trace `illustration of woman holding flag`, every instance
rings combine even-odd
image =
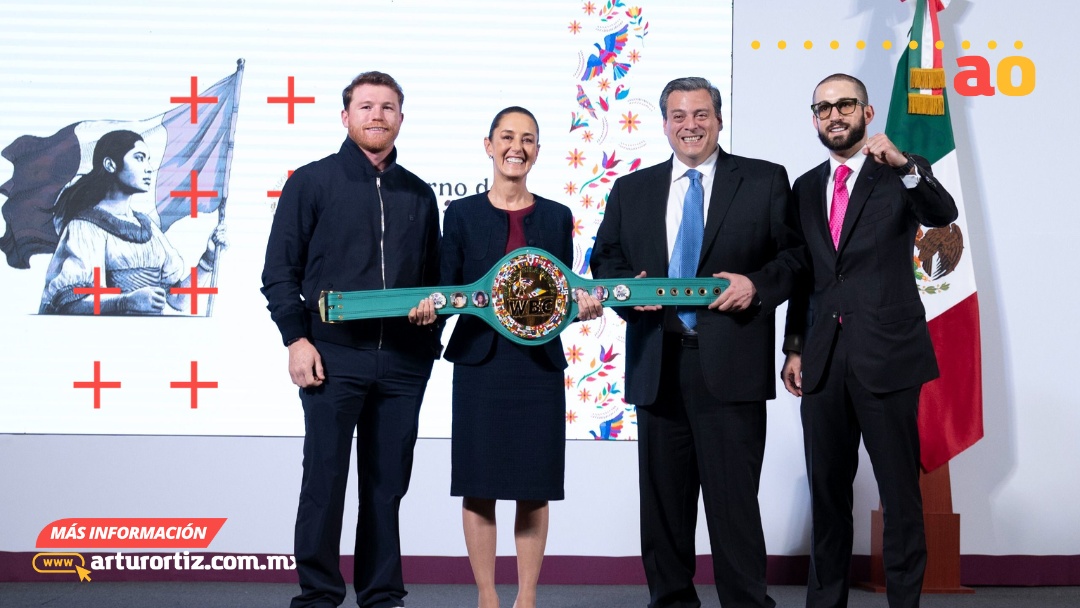
[[[166,305],[178,311],[184,309],[189,296],[183,293],[172,293],[170,288],[191,286],[190,267],[160,229],[157,219],[132,208],[132,195],[151,190],[155,168],[143,137],[130,130],[115,130],[102,135],[94,149],[92,170],[61,192],[54,207],[55,223],[60,239],[47,272],[39,314],[95,314],[95,301],[88,289],[113,288],[113,293],[100,294],[100,315],[161,315]],[[199,276],[209,282],[219,248],[227,247],[224,224],[219,224],[209,238],[206,250],[198,260]]]

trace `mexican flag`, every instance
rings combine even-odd
[[[959,217],[951,226],[939,228],[921,228],[916,239],[913,257],[915,280],[921,292],[941,376],[923,387],[919,408],[919,422],[922,467],[928,472],[936,469],[983,437],[980,333],[978,298],[969,246],[965,241],[969,233],[966,218],[942,65],[940,37],[937,14],[946,7],[942,0],[915,0],[916,8],[908,46],[898,63],[885,132],[898,148],[928,158],[934,175],[954,198],[959,210]]]
[[[91,170],[96,143],[107,132],[127,129],[142,136],[149,149],[151,158],[158,161],[151,191],[132,195],[132,207],[148,216],[166,233],[175,222],[198,212],[207,213],[217,211],[222,218],[228,194],[228,186],[244,62],[241,58],[237,63],[237,71],[199,93],[202,103],[178,105],[161,114],[140,120],[85,120],[66,126],[50,136],[23,135],[2,149],[0,155],[13,165],[12,178],[0,185],[0,195],[8,197],[0,208],[6,229],[0,240],[0,248],[11,268],[30,268],[30,257],[39,254],[53,254],[60,239],[54,220],[54,205],[61,191]],[[192,192],[198,192],[196,209],[192,209]]]

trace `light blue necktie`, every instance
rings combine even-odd
[[[683,214],[669,265],[669,277],[678,278],[691,278],[696,276],[704,232],[704,216],[703,212],[704,196],[700,172],[691,168],[686,173],[690,183],[684,199]],[[696,309],[680,307],[677,314],[687,329],[692,330],[696,327]]]

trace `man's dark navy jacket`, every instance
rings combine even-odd
[[[319,320],[318,297],[323,290],[347,291],[436,285],[439,277],[439,219],[436,199],[429,185],[396,163],[396,149],[390,153],[386,170],[378,171],[354,142],[347,138],[337,153],[297,169],[282,188],[268,243],[262,280],[268,307],[285,343],[301,337],[360,348],[386,348],[437,356],[440,348],[439,334],[442,323],[421,327],[410,324],[406,317],[354,321],[330,325]]]

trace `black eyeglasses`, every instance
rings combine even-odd
[[[831,114],[833,108],[836,108],[840,115],[852,115],[858,106],[866,106],[867,104],[856,99],[852,98],[842,98],[834,103],[826,102],[821,102],[811,105],[811,109],[820,120],[827,119]]]

